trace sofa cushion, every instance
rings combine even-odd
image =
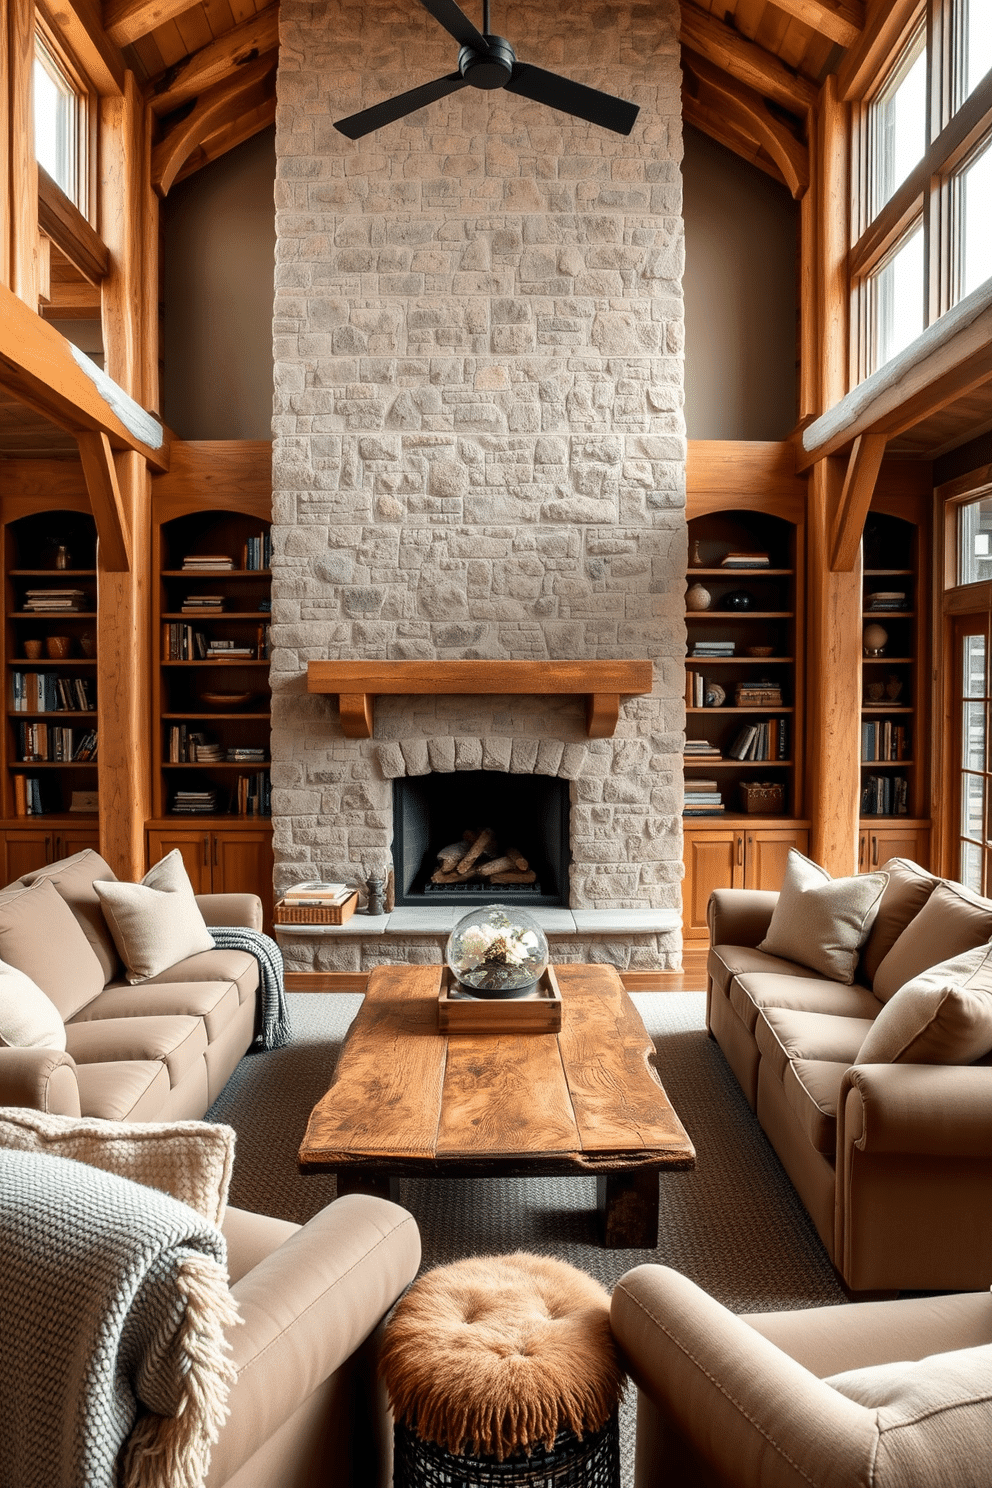
[[[199,952],[214,949],[213,939],[206,927],[178,849],[174,849],[147,873],[140,884],[96,881],[95,887],[117,949],[126,967],[127,981],[135,983],[164,971],[183,958]]]
[[[861,954],[861,975],[870,986],[873,982],[879,966],[902,932],[923,907],[941,880],[910,860],[893,857],[881,866],[881,871],[888,875],[888,881],[882,895],[874,922]]]
[[[114,873],[100,855],[92,849],[85,850],[25,875],[18,882],[27,888],[44,880],[50,881],[69,907],[83,931],[103,969],[103,979],[105,983],[114,979],[120,971],[120,960],[104,915],[98,895],[93,886],[95,880],[116,882]]]
[[[969,1064],[992,1052],[992,946],[985,945],[929,969],[901,987],[883,1007],[866,1038],[855,1063],[861,1064],[903,1062],[927,1064]]]
[[[783,1075],[783,1089],[788,1104],[813,1148],[817,1151],[832,1158],[836,1152],[836,1128],[839,1092],[843,1077],[850,1066],[847,1061],[802,1060],[797,1058],[786,1065]]]
[[[167,1066],[171,1088],[176,1087],[207,1048],[206,1032],[202,1019],[173,1015],[113,1019],[73,1023],[66,1027],[67,1050],[78,1065],[118,1060],[158,1060]]]
[[[233,1163],[235,1133],[230,1127],[197,1121],[154,1124],[121,1123],[43,1113],[25,1108],[0,1108],[0,1149],[39,1152],[77,1161],[163,1191],[194,1209],[212,1224],[219,1225],[223,1219]]]
[[[871,1021],[864,1018],[796,1011],[776,1008],[766,1008],[759,1013],[755,1029],[755,1038],[760,1054],[781,1081],[789,1060],[814,1060],[853,1064],[871,1025]]]
[[[860,948],[868,936],[887,880],[884,874],[867,874],[833,880],[825,869],[790,848],[783,884],[765,937],[758,949],[798,962],[831,979],[846,984],[853,984]]]
[[[204,1021],[208,1042],[213,1043],[226,1029],[237,1013],[240,1003],[236,984],[229,980],[155,984],[143,983],[137,986],[125,985],[106,989],[78,1014],[74,1022],[160,1015],[179,1015],[200,1018]]]
[[[819,1013],[833,1013],[861,1018],[875,1018],[881,1006],[869,990],[859,985],[843,985],[820,978],[766,973],[753,973],[735,977],[730,984],[730,1003],[749,1031],[753,1032],[759,1011],[767,1006]]]
[[[170,1095],[170,1078],[165,1064],[157,1060],[125,1060],[121,1059],[75,1066],[82,1115],[117,1121],[155,1121]]]
[[[50,881],[43,879],[33,886],[0,895],[0,959],[24,972],[47,994],[64,1020],[68,1020],[100,992],[104,985],[103,969],[90,943],[72,912]]]
[[[51,999],[25,973],[0,961],[0,1046],[20,1048],[41,1048],[65,1051],[66,1038],[63,1020]]]
[[[878,967],[873,982],[873,990],[880,1001],[886,1002],[901,987],[924,971],[989,941],[992,936],[992,902],[979,896],[957,883],[942,880],[933,890],[919,912],[901,933]]]
[[[237,984],[239,998],[242,1003],[255,995],[259,986],[259,965],[255,957],[246,951],[214,948],[181,959],[164,971],[141,984],[150,987],[178,982],[189,983],[200,981],[231,981]]]
[[[720,944],[710,948],[707,960],[707,971],[716,989],[727,996],[732,977],[744,974],[764,972],[785,976],[808,977],[809,968],[796,962],[777,957],[752,947]]]

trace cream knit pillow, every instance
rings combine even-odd
[[[835,981],[853,984],[860,949],[870,932],[887,879],[885,872],[833,880],[827,871],[793,849],[789,851],[784,881],[765,938],[757,949],[799,963]]]
[[[21,1048],[42,1048],[64,1051],[66,1047],[65,1027],[59,1011],[44,991],[25,973],[0,960],[0,1045]]]
[[[198,1121],[182,1121],[171,1123],[131,1123],[56,1115],[18,1107],[0,1107],[0,1149],[36,1152],[71,1159],[164,1192],[192,1208],[214,1225],[222,1224],[233,1164],[235,1133],[231,1127]]]
[[[202,917],[179,850],[175,849],[148,872],[140,884],[95,880],[94,887],[100,899],[104,915],[127,971],[127,980],[132,984],[156,975],[188,957],[216,947]]]

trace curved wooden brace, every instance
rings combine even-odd
[[[694,89],[699,89],[696,79],[687,71],[683,77],[682,96],[682,120],[708,135],[736,155],[764,172],[781,185],[786,185],[780,170],[754,138],[730,119],[725,111],[707,107]]]
[[[277,52],[272,51],[204,93],[190,113],[153,148],[151,167],[152,185],[161,197],[165,197],[185,162],[204,140],[263,100],[277,61]]]
[[[731,123],[736,125],[758,142],[778,167],[794,199],[800,200],[809,187],[809,159],[807,147],[800,143],[786,126],[775,119],[758,93],[737,81],[693,52],[683,50],[683,61],[698,81],[700,102],[706,107],[716,108],[726,113]]]

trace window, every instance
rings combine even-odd
[[[915,165],[922,159],[926,145],[926,55],[925,32],[922,28],[904,49],[877,98],[870,107],[870,128],[872,159],[872,206],[874,215],[887,203]]]
[[[962,585],[992,580],[992,496],[987,495],[962,503],[957,509],[956,515],[957,537],[957,565],[956,584]]]
[[[987,0],[957,0],[954,17],[957,83],[955,100],[958,106],[966,100],[992,67],[992,7]]]
[[[988,140],[978,154],[953,178],[952,189],[953,193],[956,257],[952,299],[955,303],[976,288],[992,275],[992,140]]]
[[[33,81],[35,149],[38,161],[69,198],[84,212],[86,203],[85,136],[85,96],[46,38],[38,34],[36,38]]]
[[[924,267],[922,223],[918,223],[906,237],[901,240],[868,281],[872,324],[871,371],[884,364],[911,343],[924,330]]]

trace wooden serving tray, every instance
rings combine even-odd
[[[276,925],[285,924],[341,925],[351,918],[357,908],[358,898],[357,892],[350,895],[341,905],[319,906],[300,904],[287,905],[285,900],[280,900],[275,904],[274,919]]]
[[[445,965],[441,969],[438,1002],[438,1028],[443,1033],[558,1033],[562,1025],[562,997],[553,967],[549,965],[532,993],[525,998],[509,999],[475,999],[464,994],[450,968]]]

